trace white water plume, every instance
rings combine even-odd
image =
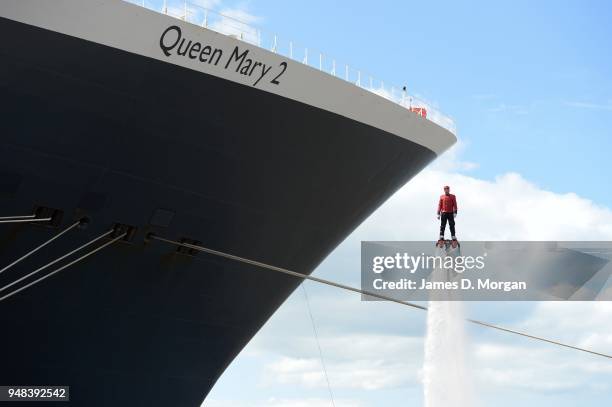
[[[424,407],[470,407],[474,405],[471,384],[466,363],[466,341],[464,307],[462,301],[449,301],[451,291],[438,294],[429,301],[423,374],[424,394]],[[432,274],[436,280],[448,280],[450,272],[435,270]]]

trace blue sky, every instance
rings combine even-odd
[[[390,83],[408,86],[410,92],[434,103],[455,120],[461,144],[403,188],[323,262],[314,275],[354,285],[359,283],[359,240],[430,239],[435,233],[436,221],[422,214],[433,213],[439,186],[448,183],[455,187],[463,211],[458,221],[459,235],[466,239],[501,239],[612,240],[612,194],[608,186],[609,155],[612,150],[612,60],[610,24],[612,3],[591,1],[433,2],[364,1],[336,2],[313,0],[308,2],[197,0],[219,10],[243,17],[266,31],[345,61]],[[361,303],[354,296],[308,283],[307,289],[337,406],[391,406],[424,405],[419,373],[423,360],[424,314],[399,309],[392,304]],[[481,405],[515,406],[595,406],[612,404],[612,368],[594,358],[471,327],[469,332],[475,390]],[[204,405],[213,407],[274,406],[328,406],[329,396],[321,378],[320,362],[303,290],[296,291],[226,371]],[[612,353],[612,308],[609,304],[493,303],[468,305],[469,316]]]

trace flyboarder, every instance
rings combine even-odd
[[[440,196],[437,213],[437,217],[441,222],[439,239],[437,245],[441,247],[445,243],[444,237],[447,221],[451,230],[452,247],[456,247],[458,243],[455,233],[455,219],[457,215],[457,203],[455,195],[450,194],[450,186],[444,186],[444,194]]]

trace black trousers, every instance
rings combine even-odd
[[[441,215],[440,236],[444,236],[447,222],[448,220],[449,227],[451,232],[451,236],[454,237],[455,235],[455,222],[454,218],[453,213],[449,212],[442,212]]]

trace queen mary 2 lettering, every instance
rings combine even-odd
[[[195,60],[199,60],[200,63],[222,67],[222,69],[234,71],[238,74],[246,76],[254,79],[253,86],[257,86],[263,78],[269,78],[270,83],[276,85],[280,85],[280,79],[286,71],[288,64],[284,61],[279,64],[276,68],[269,64],[249,58],[249,50],[246,48],[242,49],[236,45],[231,52],[226,52],[221,48],[203,44],[200,42],[185,38],[180,27],[173,25],[164,30],[160,38],[159,43],[160,48],[164,54],[168,57],[175,55]]]

